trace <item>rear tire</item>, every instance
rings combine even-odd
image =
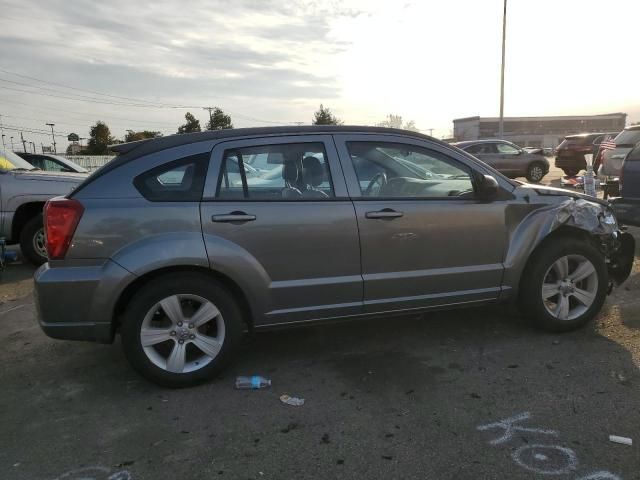
[[[25,224],[20,233],[20,245],[22,254],[28,261],[37,266],[41,265],[48,260],[46,252],[45,240],[44,236],[43,217],[41,213],[31,219]]]
[[[539,162],[535,162],[530,164],[527,170],[526,177],[529,182],[533,183],[537,183],[541,181],[545,176],[544,165]]]
[[[562,169],[566,176],[570,176],[569,177],[577,175],[579,173],[579,169],[575,168],[564,168]]]
[[[604,302],[608,286],[608,274],[604,256],[593,245],[582,239],[555,236],[553,240],[548,240],[532,254],[523,273],[519,295],[521,311],[536,327],[553,332],[562,332],[574,330],[585,325],[598,314]]]
[[[243,322],[242,313],[232,294],[221,284],[208,276],[196,273],[167,274],[150,281],[135,294],[126,308],[121,329],[124,352],[132,367],[145,378],[162,386],[176,388],[192,386],[211,379],[218,374],[231,358],[243,334]]]

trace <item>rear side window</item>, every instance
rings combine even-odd
[[[475,155],[482,154],[492,154],[497,153],[496,149],[495,144],[489,143],[483,143],[470,146],[465,149],[468,153]]]
[[[185,202],[201,200],[210,154],[208,152],[183,158],[154,168],[137,176],[134,180],[134,186],[147,200],[159,202]]]
[[[259,200],[320,200],[332,198],[334,193],[326,154],[323,143],[282,144],[247,147],[225,151],[216,197],[225,200],[236,199]]]
[[[632,130],[624,130],[615,138],[615,142],[617,146],[635,146],[640,140],[640,129],[636,129]]]

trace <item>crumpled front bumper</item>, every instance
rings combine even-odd
[[[622,284],[629,276],[632,270],[635,256],[635,240],[632,235],[626,232],[616,231],[609,242],[607,256],[609,261],[608,266],[608,270],[610,278],[616,285]]]

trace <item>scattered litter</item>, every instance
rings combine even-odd
[[[555,340],[551,343],[554,345],[559,345],[560,343],[560,341],[559,340]]]
[[[388,455],[382,455],[382,459],[388,460],[392,460],[393,458],[392,456]]]
[[[292,406],[303,406],[305,402],[305,399],[303,398],[292,397],[286,394],[284,394],[280,396],[280,398],[281,402]]]
[[[321,443],[328,444],[330,443],[329,433],[324,433],[321,439]]]
[[[478,399],[483,398],[477,393],[473,392],[470,394],[471,398]]]
[[[18,462],[18,463],[13,464],[13,467],[18,467],[22,464]]]
[[[337,459],[336,464],[341,465],[345,464],[344,463],[344,459]]]
[[[266,388],[271,386],[271,380],[260,376],[239,376],[236,378],[235,389],[259,389]]]
[[[622,444],[630,446],[632,445],[632,439],[627,437],[623,437],[614,435],[609,435],[609,440],[614,443]]]

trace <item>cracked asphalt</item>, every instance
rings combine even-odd
[[[57,341],[46,337],[37,326],[32,294],[31,267],[14,263],[0,277],[0,478],[8,480],[71,479],[121,480],[132,479],[310,479],[314,478],[413,479],[640,479],[640,297],[640,276],[637,266],[626,284],[612,293],[596,321],[580,331],[559,335],[542,333],[529,327],[512,308],[486,307],[261,333],[245,342],[236,361],[220,378],[199,387],[182,390],[164,390],[141,379],[126,363],[119,341],[112,345]],[[255,391],[234,390],[235,375],[261,374],[273,380],[272,388]],[[285,393],[306,399],[303,407],[283,405],[278,397]],[[633,438],[632,447],[609,442],[609,434]],[[640,244],[640,230],[632,230]]]

